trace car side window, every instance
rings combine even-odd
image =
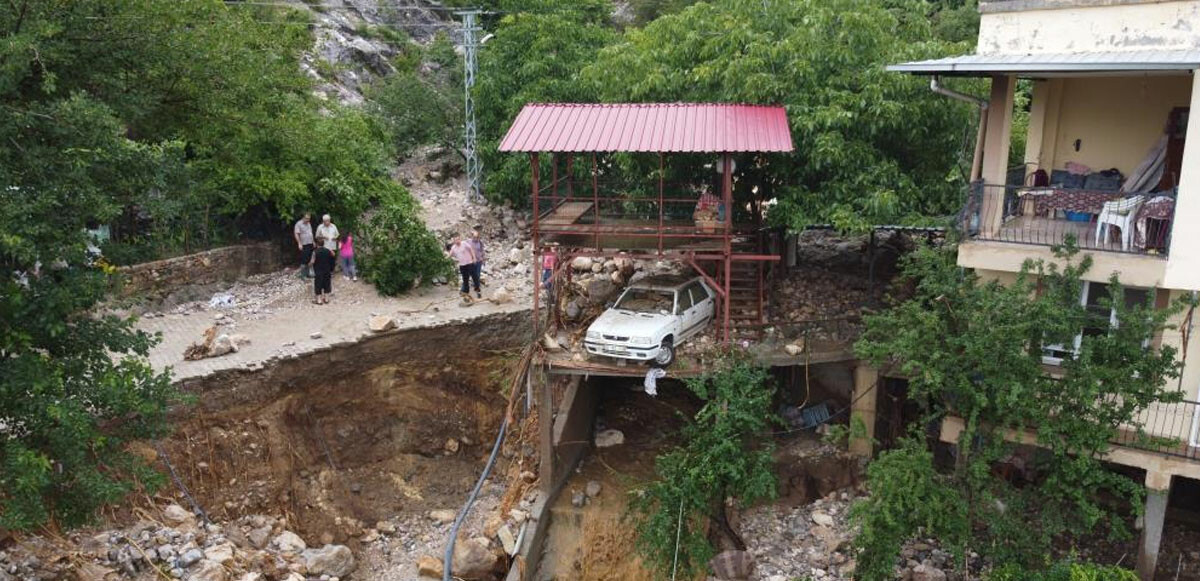
[[[689,288],[692,298],[693,304],[698,304],[708,299],[709,295],[702,285],[698,283],[693,283]]]
[[[686,287],[676,293],[677,296],[678,306],[675,314],[681,314],[692,307],[692,302]]]

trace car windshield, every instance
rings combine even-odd
[[[614,308],[635,312],[646,313],[656,313],[663,311],[670,313],[674,306],[674,292],[657,290],[633,288],[624,293]]]

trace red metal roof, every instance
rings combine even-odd
[[[520,112],[500,144],[499,150],[506,152],[615,152],[786,152],[794,150],[784,107],[755,105],[670,103],[666,104],[528,104]]]

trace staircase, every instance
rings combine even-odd
[[[766,302],[766,288],[765,290],[766,265],[765,261],[742,261],[734,260],[731,265],[730,296],[730,318],[734,336],[758,336],[762,329],[759,325],[765,322]],[[733,252],[735,256],[739,254],[762,254],[757,236],[744,239],[736,239],[733,245]]]

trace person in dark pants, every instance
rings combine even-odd
[[[481,239],[481,226],[477,225],[472,231],[468,241],[471,245],[475,253],[475,257],[476,261],[473,266],[474,268],[472,275],[473,286],[476,294],[476,298],[482,299],[481,292],[481,278],[483,265],[485,256],[483,243]]]
[[[449,254],[458,266],[462,281],[460,292],[465,302],[471,302],[469,291],[472,278],[475,282],[475,287],[478,295],[478,280],[475,267],[476,257],[473,245],[466,237],[460,236],[455,239],[454,244],[450,247]]]
[[[293,233],[295,241],[300,252],[300,263],[301,267],[297,274],[301,278],[310,278],[310,267],[314,245],[313,231],[311,224],[311,214],[305,213],[299,221],[294,226]]]
[[[332,291],[331,286],[332,274],[335,263],[335,257],[334,252],[325,246],[323,238],[319,237],[316,240],[316,247],[312,254],[311,262],[315,276],[314,281],[314,289],[315,295],[314,304],[328,304],[328,298]]]

